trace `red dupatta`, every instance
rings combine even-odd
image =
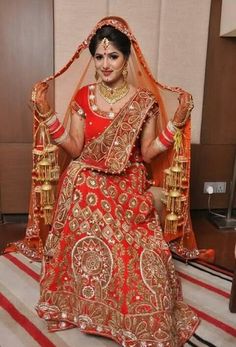
[[[128,36],[131,42],[131,53],[128,64],[128,81],[138,88],[149,90],[152,94],[155,102],[159,105],[159,117],[157,117],[157,136],[162,130],[170,119],[172,119],[175,112],[183,112],[189,117],[192,108],[191,95],[178,87],[171,87],[163,85],[156,81],[148,67],[137,41],[126,22],[121,18],[113,16],[105,18],[98,22],[87,38],[78,47],[75,53],[66,65],[54,75],[44,79],[54,91],[55,106],[60,115],[65,113],[64,122],[69,128],[71,113],[70,102],[82,86],[92,84],[94,80],[95,69],[88,48],[89,42],[98,29],[105,25],[111,25]],[[175,232],[164,230],[167,241],[174,241],[172,249],[180,255],[186,258],[193,258],[199,256],[189,213],[190,150],[190,118],[181,131],[182,136],[179,144],[180,137],[176,138],[176,146],[152,161],[152,175],[157,186],[163,186],[163,172],[177,166],[185,167],[184,184],[179,186],[183,197],[183,214]],[[57,153],[45,134],[47,132],[45,127],[41,126],[37,112],[34,107],[34,115],[35,119],[34,130],[33,166],[32,189],[29,212],[29,220],[25,240],[17,244],[17,248],[32,259],[40,260],[42,256],[42,241],[46,238],[49,228],[44,222],[44,212],[39,205],[37,195],[44,183],[37,178],[36,169],[39,162],[54,156],[53,169],[57,170]],[[113,122],[110,130],[103,137],[103,147],[99,159],[99,166],[112,173],[121,172],[127,163],[135,139],[142,126],[142,119],[134,118],[131,110],[127,113],[123,110]],[[84,149],[82,156],[84,162],[94,167],[98,165],[94,153],[98,153],[101,149],[96,141]],[[125,136],[116,131],[114,126],[123,115],[124,123],[127,127]],[[68,160],[63,152],[59,156],[59,165],[63,171]],[[135,130],[132,134],[130,121],[127,116],[129,115]],[[172,188],[165,187],[166,195]],[[52,181],[51,186],[55,187],[56,180]],[[179,100],[183,97],[184,102],[180,105]],[[109,137],[111,133],[115,138]]]

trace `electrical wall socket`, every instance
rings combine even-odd
[[[204,182],[204,187],[203,191],[204,193],[208,193],[207,190],[209,186],[210,188],[210,185],[213,189],[213,193],[226,193],[226,182]]]

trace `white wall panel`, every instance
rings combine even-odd
[[[149,65],[152,72],[156,76],[157,72],[158,56],[159,46],[160,24],[160,16],[161,0],[127,0],[109,0],[109,15],[115,15],[119,16],[123,18],[127,21],[138,41],[140,45],[144,55]]]
[[[98,20],[107,15],[115,15],[123,17],[129,24],[138,40],[153,73],[161,83],[173,86],[180,86],[189,91],[193,94],[195,105],[192,124],[192,143],[200,143],[200,137],[206,56],[210,7],[211,0],[200,1],[196,0],[108,0],[66,0],[54,0],[55,5],[55,66],[57,71],[69,60],[79,43],[86,37]],[[62,96],[57,96],[60,101]]]
[[[103,17],[107,15],[108,8],[108,4],[107,0],[92,0],[88,1],[84,0],[83,1],[75,0],[54,0],[54,12],[55,34],[55,71],[59,70],[67,63],[74,53],[79,45],[88,35],[99,20]],[[56,88],[55,97],[55,106],[59,116],[62,118],[65,112],[64,106],[68,103],[74,86],[69,85],[67,79],[63,75],[63,85],[64,83],[63,90]],[[67,84],[69,88],[66,88]],[[65,92],[67,89],[68,93]]]
[[[91,1],[83,0],[54,0],[54,11],[55,33],[55,69],[56,71],[65,65],[75,51],[79,43],[81,43],[88,35],[97,22],[103,17],[107,15],[108,7],[107,0],[89,0]]]
[[[200,143],[200,137],[204,84],[207,46],[210,9],[211,0],[198,1],[200,0],[180,0],[176,1],[170,0],[162,0],[161,17],[161,21],[159,54],[158,77],[161,82],[173,86],[177,85],[182,87],[188,91],[193,95],[195,107],[192,114],[192,143]]]
[[[236,37],[236,1],[234,0],[222,0],[222,6],[221,19],[220,32],[220,36],[232,37]]]

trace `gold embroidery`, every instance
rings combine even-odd
[[[113,259],[112,254],[110,250],[106,244],[100,239],[95,237],[85,237],[78,241],[75,245],[72,251],[72,258],[73,256],[72,264],[73,274],[75,278],[77,285],[77,292],[82,294],[84,283],[88,284],[93,288],[95,292],[96,298],[101,297],[101,288],[105,288],[109,283],[111,279],[112,270],[113,266]],[[87,281],[83,281],[83,278],[87,278]]]
[[[86,201],[88,205],[93,206],[95,206],[97,203],[98,199],[96,194],[92,193],[88,193],[86,197]]]
[[[128,194],[124,193],[123,193],[119,195],[118,200],[120,204],[124,204],[127,200],[128,198]]]
[[[108,212],[111,212],[111,207],[110,203],[106,200],[101,200],[101,205],[104,210]]]
[[[69,174],[75,173],[68,179],[67,174],[61,188],[61,196],[52,232],[53,236],[52,240],[56,242],[54,257],[43,267],[41,299],[38,308],[39,314],[49,321],[50,329],[55,330],[76,326],[83,330],[112,336],[120,344],[124,343],[128,346],[141,346],[144,342],[154,347],[157,340],[165,346],[180,346],[176,330],[181,332],[183,320],[185,328],[191,330],[197,323],[197,318],[182,301],[181,292],[179,288],[179,282],[175,274],[168,247],[164,240],[157,216],[153,209],[152,200],[150,194],[145,192],[146,173],[142,164],[129,166],[126,173],[127,181],[120,175],[104,175],[83,166],[83,171],[72,171],[77,164],[73,164],[69,169]],[[58,241],[60,237],[60,229],[63,233],[62,238],[66,238],[66,243]],[[78,198],[78,191],[86,198],[82,199]],[[116,198],[112,198],[110,194],[117,191]],[[132,182],[138,182],[138,190]],[[125,196],[125,203],[121,204],[122,197]],[[76,183],[83,181],[82,185]],[[77,195],[77,199],[72,198]],[[71,266],[73,271],[69,271]]]
[[[94,163],[90,165],[94,168],[106,170],[111,173],[120,173],[127,165],[129,161],[129,157],[132,149],[135,144],[136,138],[140,131],[144,121],[148,113],[155,101],[155,99],[152,93],[146,90],[139,89],[136,93],[133,99],[129,101],[125,108],[122,108],[118,115],[114,119],[112,122],[100,136],[86,146],[85,147],[81,155],[80,160],[85,163],[85,162]]]

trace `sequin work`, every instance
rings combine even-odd
[[[189,338],[198,324],[198,319],[194,312],[183,302],[180,284],[176,275],[168,245],[164,241],[157,213],[154,207],[151,193],[147,191],[149,187],[146,170],[141,160],[137,141],[140,130],[150,111],[158,114],[158,108],[154,110],[151,96],[143,92],[136,97],[140,101],[133,116],[132,128],[127,126],[126,114],[117,115],[112,124],[108,122],[103,134],[96,140],[89,142],[81,158],[71,163],[63,177],[52,230],[45,249],[53,256],[44,260],[41,282],[41,294],[37,309],[39,316],[46,320],[50,331],[54,331],[74,327],[78,327],[83,331],[108,337],[127,347],[157,346],[170,347],[179,347]],[[118,152],[112,139],[117,136],[131,146],[115,166],[114,162]],[[88,160],[90,148],[96,149],[91,166]],[[136,118],[137,112],[142,113],[142,120]],[[109,141],[113,143],[109,149],[107,145]],[[115,124],[120,121],[118,131]]]

